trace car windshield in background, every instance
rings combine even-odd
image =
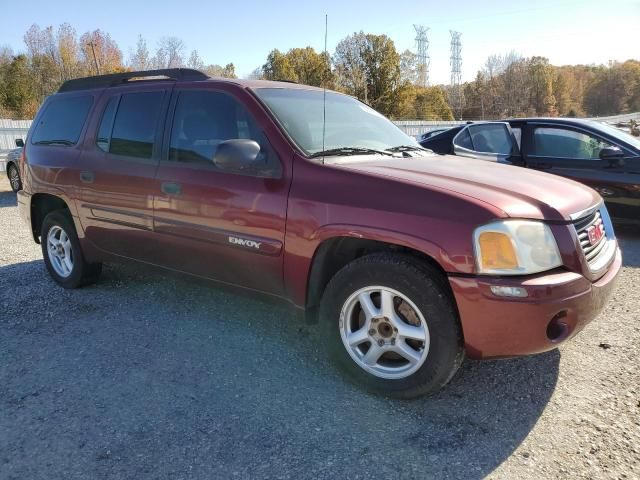
[[[597,122],[593,122],[597,128],[627,143],[635,148],[640,149],[640,137],[635,137],[624,131],[618,128],[613,127],[604,123]]]
[[[416,140],[404,133],[385,117],[363,103],[349,96],[326,91],[326,122],[324,144],[323,148],[323,101],[324,91],[316,90],[285,88],[259,88],[254,91],[269,108],[294,142],[309,156],[325,151],[329,154],[346,154],[371,153],[404,147],[419,150],[423,150]]]

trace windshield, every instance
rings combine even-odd
[[[640,150],[640,138],[635,137],[624,131],[620,129],[611,126],[604,123],[596,122],[592,122],[597,128],[609,134],[614,136],[619,139]]]
[[[259,88],[254,91],[269,108],[292,139],[306,154],[311,156],[320,152],[344,148],[381,151],[402,146],[421,148],[419,144],[411,137],[404,133],[385,117],[363,103],[349,96],[326,91],[326,121],[324,145],[323,149],[323,92],[319,90],[276,88]]]

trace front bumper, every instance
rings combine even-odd
[[[524,280],[520,279],[481,277],[448,277],[456,300],[460,316],[467,355],[475,359],[497,358],[532,354],[551,350],[575,335],[600,313],[610,296],[622,263],[621,253],[618,247],[614,258],[605,275],[593,283],[578,273],[570,272],[549,273]],[[524,287],[528,293],[527,298],[498,297],[489,289],[493,285]],[[564,330],[562,336],[548,335],[558,330],[548,329],[551,321],[562,323]]]

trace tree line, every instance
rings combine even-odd
[[[611,62],[607,65],[580,65],[554,66],[544,57],[523,58],[514,52],[503,55],[491,55],[473,81],[465,84],[461,87],[463,100],[460,109],[463,118],[484,119],[530,116],[565,116],[570,117],[603,116],[640,111],[640,61]]]
[[[79,35],[69,23],[63,23],[56,29],[51,26],[43,28],[33,24],[24,35],[25,51],[15,54],[10,47],[0,47],[0,118],[33,118],[39,106],[47,96],[55,92],[64,81],[80,77],[129,71],[184,67],[196,68],[212,76],[236,78],[235,68],[232,63],[222,66],[215,64],[205,64],[195,49],[188,54],[186,46],[181,39],[172,36],[162,37],[151,51],[145,39],[139,35],[135,49],[129,52],[127,61],[120,48],[108,33],[99,29]]]
[[[250,78],[292,81],[315,86],[325,87],[353,95],[393,119],[442,120],[465,119],[494,119],[523,116],[601,116],[640,110],[640,61],[634,60],[606,65],[552,66],[545,57],[524,58],[515,52],[490,56],[474,79],[456,88],[449,86],[420,86],[421,71],[415,54],[409,50],[398,52],[392,39],[385,35],[368,34],[360,31],[340,40],[332,54],[316,51],[311,47],[293,48],[285,52],[274,49],[268,54],[265,63],[251,73]],[[0,117],[32,118],[41,102],[66,80],[78,77],[134,70],[182,67],[197,68],[214,77],[236,78],[235,65],[206,64],[195,49],[188,52],[186,44],[175,36],[162,37],[151,49],[141,35],[126,57],[108,33],[98,29],[78,35],[72,26],[66,23],[56,28],[32,25],[24,36],[26,50],[15,55],[9,47],[0,47]]]

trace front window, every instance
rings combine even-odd
[[[581,132],[567,129],[547,127],[540,127],[535,129],[534,134],[534,143],[533,154],[539,156],[561,158],[566,158],[588,160],[599,160],[599,154],[602,149],[611,146],[597,137]]]
[[[404,133],[385,117],[363,103],[349,96],[327,91],[324,102],[325,92],[318,90],[275,88],[259,88],[254,91],[271,111],[290,137],[309,156],[326,151],[343,148],[366,149],[384,151],[399,147],[421,148],[417,141]],[[326,112],[326,121],[323,126],[323,113]]]

